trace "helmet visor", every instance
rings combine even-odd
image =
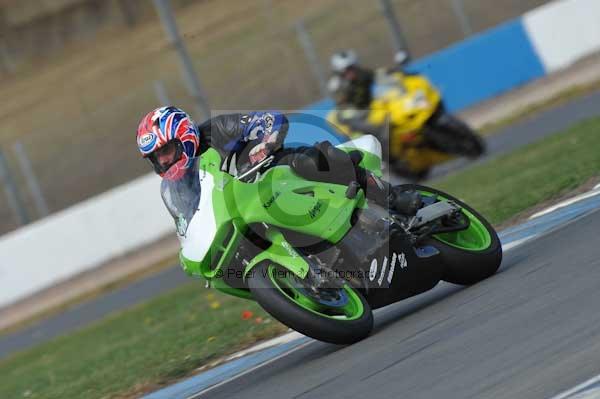
[[[183,153],[183,146],[180,140],[172,140],[148,155],[147,158],[151,162],[156,173],[162,174],[168,171],[170,167],[179,161]]]

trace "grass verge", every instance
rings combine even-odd
[[[217,293],[200,293],[197,283],[186,286],[77,332],[54,340],[0,362],[0,398],[77,398],[132,397],[149,389],[156,388],[187,375],[208,362],[258,340],[282,333],[286,327],[272,320],[254,303],[223,296]],[[541,202],[558,197],[600,174],[600,119],[592,119],[577,125],[565,132],[489,162],[434,182],[432,185],[464,199],[497,225]],[[254,316],[246,320],[241,317],[244,310],[253,312]]]
[[[499,224],[526,211],[538,203],[559,197],[581,185],[594,176],[600,175],[600,118],[594,118],[578,124],[564,132],[550,137],[538,143],[534,143],[516,151],[479,166],[472,167],[468,169],[432,182],[431,185],[446,191],[463,199],[484,215],[494,224]]]
[[[148,390],[155,389],[189,374],[194,370],[219,357],[247,346],[254,342],[283,333],[287,328],[273,320],[255,303],[226,296],[214,291],[203,291],[199,282],[195,281],[168,294],[101,321],[79,331],[56,339],[32,349],[15,355],[0,363],[0,398],[76,398],[135,397]]]

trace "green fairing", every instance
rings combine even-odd
[[[200,268],[201,262],[196,262],[186,258],[183,255],[182,251],[179,252],[179,257],[181,265],[183,269],[187,274],[192,276],[201,277],[202,275],[200,272]]]
[[[226,294],[239,297],[245,299],[253,299],[251,292],[248,290],[235,288],[231,287],[224,282],[220,279],[214,279],[210,281],[210,286]]]
[[[264,261],[270,261],[283,266],[301,278],[305,277],[309,268],[308,264],[291,246],[285,239],[282,233],[274,229],[269,229],[267,232],[267,238],[273,243],[267,250],[262,252],[252,259],[246,267],[244,273],[244,277],[245,279],[253,267]]]
[[[220,170],[221,160],[219,154],[213,149],[209,149],[203,154],[199,164],[200,173],[210,173],[214,179],[214,188],[212,194],[213,207],[217,233],[209,251],[201,262],[195,262],[180,256],[184,270],[189,274],[203,277],[210,280],[217,277],[223,266],[227,265],[236,251],[239,241],[250,224],[263,223],[272,227],[272,246],[252,260],[245,273],[261,261],[268,260],[279,263],[302,278],[305,274],[308,266],[300,256],[294,257],[287,248],[293,251],[280,234],[275,233],[277,227],[282,227],[335,243],[342,239],[351,227],[350,221],[354,208],[367,206],[362,189],[353,200],[345,197],[347,186],[305,180],[297,175],[287,166],[277,166],[269,169],[257,183],[245,183]]]

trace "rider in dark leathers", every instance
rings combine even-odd
[[[163,177],[163,186],[170,181],[184,178],[194,180],[190,175],[192,159],[199,156],[211,147],[218,151],[222,159],[221,170],[237,177],[242,178],[255,168],[274,165],[288,165],[299,175],[309,180],[322,181],[347,185],[357,183],[365,192],[367,198],[386,208],[393,208],[402,213],[414,215],[418,205],[399,197],[392,191],[390,185],[359,165],[362,155],[358,150],[349,154],[335,147],[328,141],[317,143],[313,146],[306,146],[294,148],[284,148],[283,143],[288,131],[289,123],[287,117],[280,112],[268,111],[229,114],[216,116],[197,126],[184,111],[175,107],[163,107],[152,111],[143,118],[138,128],[137,137],[138,146],[143,156],[151,162],[155,171]]]
[[[236,176],[247,170],[270,155],[274,156],[273,164],[287,164],[298,174],[308,179],[343,184],[349,184],[355,180],[363,189],[368,198],[383,206],[389,206],[394,197],[388,183],[380,179],[367,170],[359,166],[360,156],[358,152],[348,154],[332,145],[327,141],[317,143],[313,146],[305,146],[293,148],[284,148],[283,142],[288,130],[288,121],[285,115],[277,112],[253,112],[245,114],[240,113],[221,115],[211,118],[198,126],[200,133],[200,154],[210,147],[218,151],[223,159],[222,170]],[[416,210],[409,208],[402,210],[406,213],[413,214]]]
[[[373,125],[368,122],[369,109],[372,99],[372,87],[375,81],[375,71],[359,64],[358,58],[354,51],[350,50],[345,50],[333,54],[331,58],[331,64],[332,74],[328,82],[328,89],[336,104],[337,112],[337,120],[341,123],[349,127],[354,131],[358,131],[378,137],[382,135],[384,126],[379,126]]]

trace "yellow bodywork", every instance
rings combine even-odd
[[[368,111],[367,122],[372,125],[379,126],[389,125],[389,141],[384,137],[379,137],[383,145],[389,145],[389,158],[404,160],[411,171],[417,173],[428,169],[436,164],[444,162],[453,156],[424,146],[423,127],[440,106],[441,96],[438,90],[422,75],[407,75],[399,72],[395,72],[377,80],[380,94],[374,97]],[[344,134],[352,138],[361,135],[361,132],[352,131],[350,127],[338,121],[338,113],[353,111],[335,110],[328,113],[327,120],[335,126]]]

